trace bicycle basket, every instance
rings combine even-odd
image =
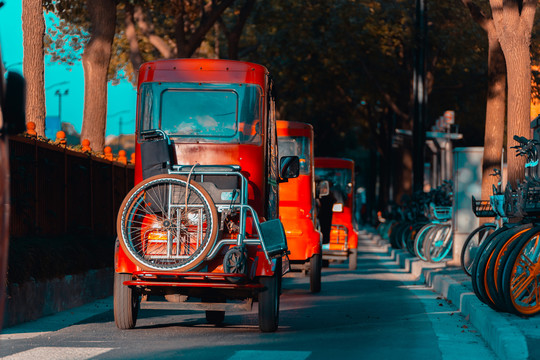
[[[496,216],[496,214],[491,205],[490,200],[476,200],[473,195],[472,200],[472,209],[474,213],[477,217],[492,217]]]
[[[433,216],[438,220],[443,220],[445,221],[450,219],[452,215],[452,207],[448,206],[434,206],[433,209]]]

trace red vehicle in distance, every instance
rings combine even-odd
[[[135,188],[128,193],[119,211],[117,222],[118,238],[115,255],[114,311],[116,325],[123,330],[135,327],[142,296],[148,299],[143,303],[145,307],[160,306],[151,300],[157,298],[175,302],[174,309],[205,310],[207,323],[222,324],[226,311],[251,310],[253,302],[258,302],[259,326],[262,332],[272,332],[278,328],[281,276],[288,267],[286,237],[279,217],[278,200],[278,182],[298,176],[299,162],[297,156],[278,158],[278,151],[271,78],[266,68],[260,65],[240,61],[196,59],[174,59],[144,63],[139,70],[136,140]]]
[[[329,230],[328,238],[323,240],[323,260],[327,260],[331,261],[335,260],[340,261],[348,260],[349,264],[349,269],[353,270],[357,268],[357,256],[358,236],[357,227],[354,217],[354,212],[353,208],[354,200],[354,161],[349,159],[324,157],[315,158],[315,174],[318,181],[327,180],[330,185],[330,195],[321,199],[321,206],[320,213],[323,217],[325,212],[331,212],[331,227]],[[323,218],[320,218],[321,226],[324,230]]]
[[[288,248],[290,252],[289,256],[291,267],[291,272],[302,272],[310,275],[310,291],[317,294],[321,289],[322,247],[322,234],[317,228],[316,196],[313,149],[313,129],[311,125],[304,123],[278,120],[277,124],[278,146],[280,156],[298,156],[300,160],[300,169],[299,176],[286,182],[279,183],[279,199],[280,217],[286,232]]]

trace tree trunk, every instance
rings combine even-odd
[[[143,59],[139,48],[137,35],[134,21],[134,7],[130,4],[126,4],[125,25],[125,35],[127,40],[129,44],[130,56],[130,60],[133,70],[135,82],[138,80],[138,71],[143,62]]]
[[[518,43],[508,47],[505,53],[508,71],[508,118],[507,145],[508,149],[507,166],[508,181],[515,190],[518,181],[523,180],[524,176],[524,170],[526,158],[522,156],[517,157],[510,153],[510,147],[518,144],[513,138],[514,135],[523,136],[530,139],[530,113],[531,91],[531,76],[529,44]]]
[[[505,117],[506,105],[506,66],[503,52],[496,37],[496,33],[488,35],[489,48],[488,59],[488,84],[486,114],[485,125],[484,150],[482,173],[482,184],[481,199],[488,199],[492,193],[492,187],[498,183],[498,178],[490,175],[494,173],[495,168],[502,170],[501,165],[502,151],[504,140]]]
[[[107,74],[111,56],[111,51],[113,39],[115,33],[116,19],[116,5],[114,0],[87,0],[87,7],[91,21],[91,37],[89,42],[86,46],[82,58],[85,80],[85,88],[83,122],[81,138],[90,140],[90,145],[94,151],[102,151],[104,143],[106,126],[107,102]]]
[[[506,62],[508,82],[508,98],[507,117],[508,121],[507,132],[507,150],[518,143],[512,139],[514,135],[530,137],[530,118],[531,84],[530,42],[533,23],[537,4],[536,0],[509,1],[499,0],[490,0],[490,4],[494,23]],[[509,184],[515,189],[518,181],[524,178],[524,171],[525,157],[516,157],[508,152],[507,171]]]
[[[23,72],[27,82],[26,111],[26,121],[33,121],[36,125],[36,131],[39,136],[45,136],[45,102],[44,79],[44,51],[43,38],[45,31],[45,24],[43,14],[42,0],[22,0],[22,18],[23,40],[24,55],[23,60]]]

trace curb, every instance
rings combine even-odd
[[[458,269],[454,267],[450,267],[443,263],[428,263],[420,260],[401,250],[392,249],[388,241],[373,233],[362,236],[362,238],[373,242],[378,246],[385,249],[405,271],[411,273],[416,280],[425,284],[453,304],[460,312],[479,332],[486,342],[501,359],[523,360],[528,359],[529,355],[526,338],[520,330],[499,313],[480,301],[476,296],[473,291],[451,276],[442,272],[449,269]]]
[[[474,293],[457,281],[447,275],[433,273],[433,270],[426,269],[426,284],[456,306],[464,317],[468,318],[469,322],[478,330],[484,339],[494,351],[499,356],[503,359],[528,359],[528,349],[526,340],[524,336],[518,328],[512,325],[500,314],[479,300]]]

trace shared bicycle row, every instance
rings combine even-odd
[[[540,180],[537,175],[538,159],[538,141],[516,136],[513,138],[520,144],[515,147],[516,156],[526,156],[525,173],[525,180],[513,188],[510,184],[502,187],[502,172],[497,169],[492,175],[497,177],[498,185],[493,187],[493,193],[488,200],[471,199],[472,210],[480,220],[480,226],[471,231],[459,250],[461,267],[465,273],[471,277],[472,287],[478,299],[497,311],[512,313],[521,316],[531,316],[540,312],[540,288],[538,278],[540,270]],[[442,262],[451,260],[453,242],[452,201],[452,182],[446,182],[441,186],[427,193],[414,194],[413,200],[396,209],[389,219],[382,219],[377,229],[379,235],[388,240],[393,248],[406,250],[412,255],[426,262]]]

